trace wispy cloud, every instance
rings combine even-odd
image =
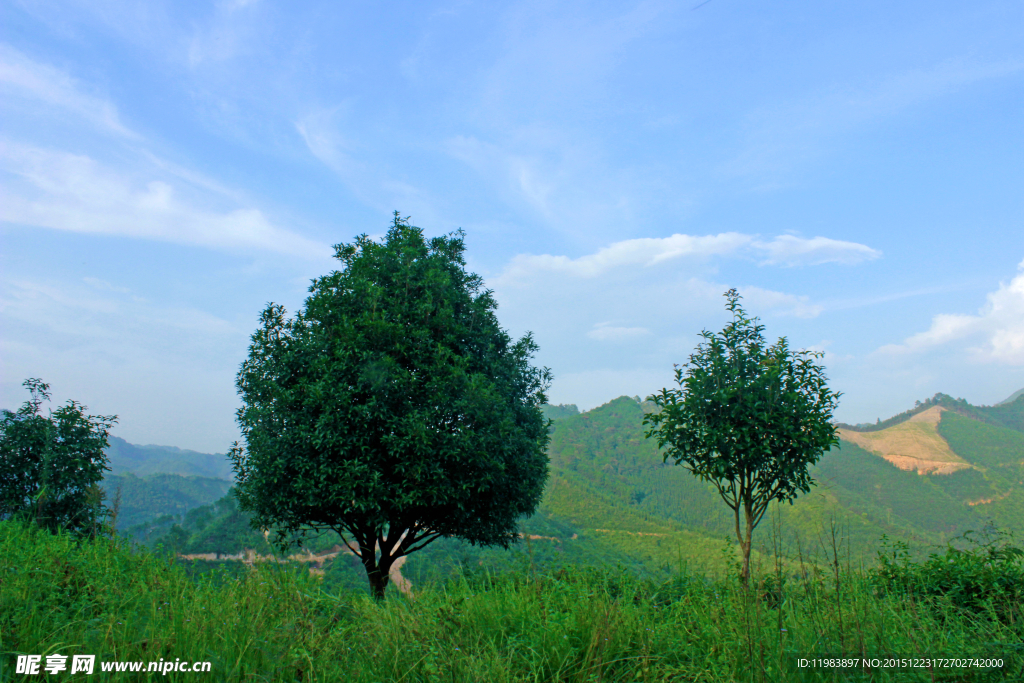
[[[676,234],[663,238],[641,238],[616,242],[594,253],[574,259],[559,255],[518,255],[513,258],[502,277],[513,279],[539,271],[559,272],[578,277],[588,278],[597,276],[617,268],[633,266],[650,266],[684,256],[705,257],[733,253],[752,242],[752,237],[736,233],[722,233],[717,235],[699,236]]]
[[[649,329],[642,327],[629,327],[615,326],[608,322],[602,322],[595,325],[587,334],[589,338],[601,341],[630,341],[652,334]]]
[[[1021,272],[1008,283],[1002,283],[997,291],[987,294],[987,301],[977,315],[941,314],[934,316],[929,329],[910,336],[901,344],[886,345],[877,350],[881,354],[902,354],[920,352],[936,347],[963,341],[968,342],[967,352],[976,360],[997,362],[1012,365],[1024,365],[1024,261],[1018,266]]]
[[[275,225],[259,210],[250,208],[217,211],[202,207],[180,195],[178,188],[162,179],[140,179],[117,172],[88,157],[0,141],[0,168],[21,181],[8,183],[0,207],[0,221],[75,232],[123,236],[197,245],[216,249],[268,251],[314,259],[324,259],[330,256],[330,248]]]
[[[120,415],[121,421],[114,433],[137,443],[173,443],[210,452],[222,452],[238,435],[230,416],[237,407],[232,375],[244,352],[249,325],[225,319],[191,306],[148,301],[133,294],[129,288],[90,277],[83,281],[18,278],[0,278],[0,321],[6,333],[0,337],[0,352],[5,370],[0,401],[8,408],[25,400],[16,382],[27,376],[40,376],[53,384],[57,404],[67,397],[85,402],[93,413]]]
[[[823,306],[811,303],[810,298],[805,295],[795,295],[761,288],[754,286],[745,286],[738,289],[745,301],[745,305],[751,310],[771,311],[777,314],[809,319],[816,317],[824,310]]]
[[[19,98],[38,102],[70,112],[111,133],[128,138],[136,139],[140,136],[123,124],[116,108],[110,101],[88,92],[84,85],[64,71],[36,61],[5,44],[0,44],[0,90],[6,98]]]
[[[780,235],[769,242],[755,241],[751,245],[756,249],[765,253],[766,257],[761,264],[791,266],[835,263],[851,265],[880,257],[882,252],[862,244],[822,237],[802,238],[791,235]]]
[[[752,235],[730,232],[713,235],[697,236],[677,233],[664,238],[640,238],[616,242],[593,253],[573,259],[563,255],[542,255],[520,254],[513,258],[500,278],[501,281],[514,281],[538,272],[556,272],[583,278],[592,278],[618,268],[654,266],[661,263],[685,257],[706,258],[716,256],[739,256],[752,255],[763,258],[760,262],[764,265],[817,265],[827,263],[854,264],[879,257],[882,253],[863,244],[820,237],[808,238],[784,235],[765,242]]]
[[[741,152],[719,165],[718,170],[726,175],[741,175],[784,172],[797,164],[817,156],[827,149],[836,136],[864,123],[893,116],[923,102],[952,93],[976,83],[1013,76],[1024,70],[1024,61],[1017,59],[986,62],[959,58],[943,60],[929,67],[909,69],[874,78],[870,84],[834,84],[809,95],[752,111],[749,115]]]
[[[294,125],[312,155],[334,172],[353,194],[366,203],[384,212],[390,212],[397,205],[425,222],[436,218],[436,202],[429,192],[419,185],[397,178],[389,172],[388,164],[380,159],[380,149],[372,150],[372,138],[346,134],[345,123],[353,106],[353,102],[345,101],[333,107],[314,110],[297,120]]]

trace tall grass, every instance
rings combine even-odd
[[[191,577],[181,564],[135,549],[116,539],[75,540],[0,521],[0,680],[14,680],[14,654],[97,654],[99,660],[210,660],[211,674],[169,673],[167,680],[411,682],[768,681],[961,681],[1018,680],[1024,676],[1024,627],[1019,609],[998,613],[983,601],[966,609],[943,596],[885,590],[873,572],[856,571],[839,561],[840,544],[832,544],[832,564],[807,561],[804,574],[784,574],[781,562],[744,589],[737,581],[680,574],[665,584],[640,580],[622,570],[582,568],[553,572],[465,573],[442,585],[417,587],[415,600],[393,593],[382,604],[357,593],[333,594],[322,591],[316,577],[287,565],[259,564],[237,576],[204,574]],[[798,656],[1002,656],[1006,667],[999,671],[963,670],[853,669],[841,674],[797,667]],[[119,673],[109,677],[132,681],[131,674]]]

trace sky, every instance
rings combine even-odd
[[[301,308],[311,279],[336,268],[331,245],[384,234],[395,210],[432,236],[465,229],[468,265],[496,294],[499,321],[515,338],[531,330],[540,348],[534,362],[552,369],[549,401],[590,409],[624,394],[644,397],[674,383],[673,364],[687,361],[703,329],[720,330],[727,320],[722,293],[735,286],[771,341],[784,335],[793,347],[821,351],[831,387],[843,393],[835,418],[852,424],[887,418],[940,391],[988,406],[1024,387],[1024,5],[1017,0],[971,2],[657,2],[309,2],[1,1],[0,16],[0,406],[14,409],[28,398],[21,382],[35,376],[51,384],[54,409],[70,398],[120,420],[111,433],[132,442],[223,453],[237,438],[235,376],[266,303]]]

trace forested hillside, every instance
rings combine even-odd
[[[733,518],[710,484],[702,483],[683,468],[664,463],[654,442],[645,438],[642,420],[646,406],[636,398],[622,397],[581,415],[575,406],[545,406],[547,416],[552,419],[549,478],[538,513],[520,524],[524,540],[511,551],[478,548],[457,540],[442,540],[411,556],[401,572],[416,584],[453,576],[459,566],[495,571],[514,565],[546,569],[563,565],[620,565],[636,572],[663,576],[682,565],[714,574],[733,561]],[[794,504],[778,506],[776,523],[767,517],[755,535],[755,560],[767,561],[776,526],[788,553],[822,554],[825,538],[835,524],[847,556],[854,562],[873,563],[882,535],[905,542],[919,553],[932,551],[963,532],[991,523],[1024,535],[1024,434],[997,423],[1011,424],[1024,399],[990,409],[958,404],[954,411],[937,398],[888,423],[885,429],[858,430],[861,446],[845,439],[810,469],[817,486]],[[230,496],[214,504],[191,504],[228,483],[196,478],[140,479],[125,477],[119,480],[135,495],[148,495],[163,517],[152,516],[131,532],[139,539],[184,553],[237,553],[247,548],[270,553],[272,549],[262,534],[252,531]],[[355,558],[343,554],[325,566],[326,582],[360,588],[365,581]],[[914,464],[941,458],[958,464],[954,472],[921,474]],[[331,535],[307,540],[308,549],[324,553],[341,541]],[[162,497],[145,488],[144,483],[168,487]],[[904,448],[903,460],[881,451]]]
[[[142,477],[127,473],[122,475],[108,474],[101,483],[109,507],[117,505],[116,527],[121,531],[145,523],[162,516],[181,516],[195,508],[210,504],[226,495],[232,483],[224,479],[173,474],[153,474]]]
[[[230,462],[225,454],[206,454],[174,447],[150,445],[142,446],[131,444],[120,438],[111,436],[108,440],[109,446],[106,451],[111,467],[111,474],[118,475],[129,473],[139,476],[154,474],[175,474],[233,480]]]

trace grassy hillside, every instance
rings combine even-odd
[[[587,528],[608,527],[631,531],[686,531],[709,540],[732,539],[733,527],[731,512],[708,484],[701,483],[682,467],[664,464],[655,444],[643,436],[643,407],[633,399],[623,397],[582,415],[562,420],[555,424],[549,449],[552,475],[544,505],[546,511]],[[845,440],[810,469],[819,486],[793,504],[779,506],[782,529],[791,544],[818,545],[822,531],[834,522],[841,526],[854,557],[864,561],[873,561],[878,539],[884,534],[921,547],[938,544],[968,529],[982,527],[986,520],[963,496],[987,490],[971,470],[942,477],[907,472]],[[692,562],[708,561],[719,554],[683,543],[684,558]],[[766,526],[754,535],[764,551],[770,535]],[[952,459],[958,459],[931,426],[932,438],[944,447]]]
[[[981,521],[973,518],[969,507],[956,500],[935,483],[941,475],[921,475],[913,471],[905,471],[850,442],[841,442],[840,447],[826,454],[811,471],[821,488],[834,496],[839,506],[851,515],[872,523],[878,530],[892,536],[905,536],[933,542],[939,542],[964,530],[975,522],[981,527]],[[796,504],[808,504],[804,499]]]
[[[465,574],[443,586],[423,586],[412,600],[393,592],[382,605],[358,593],[328,590],[306,570],[264,562],[231,575],[190,576],[184,567],[104,537],[80,542],[0,520],[0,681],[15,680],[13,669],[16,654],[95,654],[95,680],[152,680],[153,674],[104,673],[103,667],[114,662],[209,662],[210,670],[197,678],[222,681],[474,682],[617,683],[831,681],[962,683],[1017,680],[1024,675],[1024,617],[1019,611],[1024,589],[1024,568],[1007,565],[1008,587],[974,582],[985,590],[977,600],[929,592],[945,574],[945,559],[933,568],[896,565],[888,572],[857,572],[840,563],[826,575],[761,575],[749,591],[730,579],[714,580],[683,572],[666,581],[645,580],[606,568],[540,573],[510,569],[498,574]],[[1000,668],[863,668],[862,659],[889,656],[995,658]],[[856,658],[858,665],[836,673],[797,665],[799,658]],[[161,681],[195,681],[198,675],[164,670]]]

